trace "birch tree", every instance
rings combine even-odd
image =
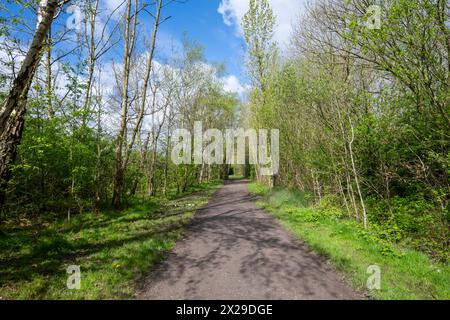
[[[69,1],[47,0],[41,0],[39,11],[37,18],[37,28],[30,46],[23,61],[19,72],[13,82],[10,91],[1,108],[0,113],[0,204],[4,203],[4,194],[7,183],[9,179],[9,166],[15,159],[18,145],[21,140],[25,118],[27,98],[30,87],[41,57],[41,52],[45,44],[45,40],[48,34],[55,15],[59,7]]]
[[[114,186],[112,203],[115,208],[119,208],[121,204],[124,190],[124,178],[125,172],[137,135],[140,131],[141,126],[144,119],[147,99],[147,94],[152,68],[153,60],[155,49],[158,29],[161,23],[165,21],[160,19],[161,15],[161,11],[164,5],[163,0],[156,1],[156,13],[154,16],[154,23],[150,42],[146,60],[146,69],[144,77],[143,89],[141,95],[141,103],[137,121],[131,135],[131,139],[125,151],[125,155],[123,155],[123,151],[125,143],[127,128],[129,101],[128,90],[131,65],[131,57],[135,43],[135,38],[138,9],[138,1],[136,0],[134,6],[134,13],[132,26],[130,26],[131,18],[131,1],[128,1],[127,10],[127,14],[125,20],[125,38],[122,86],[122,101],[121,122],[116,144],[116,167],[114,177]]]

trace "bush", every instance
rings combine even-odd
[[[368,202],[370,225],[371,231],[380,239],[393,243],[400,242],[425,252],[434,258],[443,261],[448,261],[450,252],[448,244],[449,244],[448,230],[449,224],[446,218],[446,213],[439,210],[437,205],[418,196],[405,198],[395,197],[391,199],[389,203],[382,201],[376,201],[370,198]]]

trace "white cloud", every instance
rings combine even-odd
[[[126,6],[125,1],[123,0],[105,0],[105,6],[108,11],[111,12],[115,10],[120,6],[119,10],[117,11],[123,10]]]
[[[244,85],[242,85],[240,81],[236,76],[232,75],[229,75],[222,78],[221,79],[222,82],[224,86],[224,90],[227,92],[237,93],[239,95],[245,94],[246,88]]]
[[[249,0],[222,0],[219,6],[218,11],[223,17],[224,23],[229,26],[237,25],[240,26],[240,22],[245,13],[248,11],[249,5]]]
[[[298,17],[303,11],[307,0],[268,0],[271,6],[277,19],[275,30],[275,39],[282,49],[288,46],[293,23],[295,23]],[[249,0],[221,0],[218,11],[222,16],[225,24],[231,27],[234,27],[237,35],[242,37],[243,33],[241,22],[243,17],[249,8]]]

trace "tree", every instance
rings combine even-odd
[[[248,70],[251,78],[258,89],[262,92],[266,91],[269,74],[275,62],[277,50],[276,45],[273,41],[274,29],[276,18],[267,0],[250,0],[250,6],[249,10],[244,16],[242,22],[245,37],[248,47]]]
[[[129,107],[129,82],[131,67],[131,58],[135,45],[136,26],[137,26],[138,1],[134,0],[134,13],[132,14],[133,0],[128,0],[124,19],[125,23],[124,40],[123,67],[122,75],[121,104],[121,115],[120,126],[116,141],[116,148],[115,152],[116,156],[116,165],[114,177],[114,183],[112,203],[115,208],[119,208],[121,204],[124,185],[124,172],[125,170],[123,156],[123,150],[125,142]]]
[[[125,1],[109,11],[97,0],[88,0],[77,6],[86,15],[76,29],[54,23],[51,33],[44,33],[41,51],[37,58],[46,57],[36,67],[34,80],[29,86],[29,93],[26,102],[26,126],[19,128],[23,138],[17,148],[17,160],[9,162],[11,178],[7,186],[8,199],[2,212],[8,216],[29,212],[44,214],[48,211],[65,214],[68,219],[89,210],[101,211],[103,205],[113,202],[116,207],[123,205],[123,197],[152,197],[160,193],[169,194],[176,188],[180,192],[187,191],[193,184],[216,179],[221,171],[218,165],[188,165],[178,167],[170,163],[171,135],[175,127],[191,128],[196,120],[204,120],[209,126],[224,127],[232,122],[236,97],[225,92],[222,80],[223,70],[219,65],[210,65],[204,58],[201,45],[185,40],[185,49],[179,55],[174,52],[168,63],[153,61],[157,47],[157,34],[160,24],[168,20],[160,14],[171,0],[149,3],[136,0]],[[25,51],[20,44],[24,37],[16,28],[27,27],[26,21],[20,21],[21,13],[19,9],[16,22],[1,19],[1,23],[7,25],[5,36],[10,39],[6,57],[2,56],[2,67],[11,67],[1,79],[4,87],[15,78],[8,75],[17,74],[14,56]],[[116,64],[117,56],[106,54],[119,41],[123,47],[122,64]],[[141,18],[145,14],[152,16],[149,34],[142,36],[139,32],[147,21]],[[36,10],[33,6],[26,8],[19,3],[13,2],[19,8]],[[110,120],[117,120],[112,114],[118,114],[119,123]],[[123,32],[121,37],[117,31],[120,27]],[[116,19],[119,14],[125,19]],[[40,16],[44,12],[41,5]]]
[[[244,33],[248,48],[248,54],[247,69],[254,86],[254,90],[252,96],[251,106],[254,119],[253,125],[257,127],[264,127],[264,119],[270,111],[267,102],[267,96],[269,92],[269,88],[270,78],[275,68],[277,56],[277,49],[276,44],[273,40],[275,21],[276,19],[270,6],[268,0],[250,0],[250,6],[249,10],[244,16],[242,22]],[[261,179],[259,167],[258,163],[255,167],[257,179]],[[275,177],[272,177],[270,184],[274,185]]]
[[[26,103],[30,86],[41,57],[41,52],[58,7],[69,1],[46,0],[42,0],[39,10],[37,28],[31,44],[17,76],[14,80],[8,95],[4,102],[0,111],[0,206],[4,201],[4,194],[7,183],[9,179],[9,165],[14,162],[17,151],[17,147],[20,142],[22,135],[26,110]]]
[[[84,27],[84,41],[88,51],[87,68],[88,66],[87,75],[86,87],[83,106],[82,110],[83,114],[82,121],[82,126],[86,127],[88,123],[91,104],[92,106],[92,90],[94,83],[95,69],[100,58],[108,52],[119,41],[111,41],[115,32],[120,25],[116,22],[109,32],[107,28],[109,26],[114,14],[122,7],[123,3],[110,12],[107,16],[106,21],[100,29],[98,25],[100,0],[87,0],[84,5],[84,9],[86,16]]]
[[[445,231],[448,227],[449,183],[449,103],[448,26],[444,27],[448,14],[448,4],[438,0],[404,1],[385,0],[377,2],[381,9],[381,29],[371,28],[371,1],[320,0],[310,7],[305,16],[296,24],[292,38],[294,55],[286,59],[279,70],[274,69],[268,79],[263,103],[259,102],[258,108],[251,108],[255,124],[280,128],[280,184],[313,194],[316,202],[331,202],[345,211],[347,217],[355,219],[368,229],[389,233],[399,232],[398,237],[421,238],[428,252],[444,252]]]
[[[153,60],[156,44],[158,28],[165,20],[161,21],[161,11],[164,5],[164,0],[158,0],[156,3],[156,13],[154,16],[154,21],[153,30],[151,36],[151,40],[146,61],[146,69],[144,77],[143,89],[141,95],[141,103],[137,121],[132,133],[131,139],[126,149],[125,158],[122,153],[125,139],[128,114],[128,84],[129,80],[131,56],[134,46],[138,8],[138,2],[136,1],[135,6],[134,21],[131,34],[128,25],[131,17],[127,14],[126,22],[123,78],[121,124],[117,139],[116,150],[116,168],[115,172],[113,197],[112,201],[114,207],[119,208],[123,194],[124,182],[124,175],[137,135],[140,131],[141,126],[145,115],[148,88],[153,65]],[[130,2],[128,7],[131,8]]]

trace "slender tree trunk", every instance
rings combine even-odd
[[[158,138],[156,137],[155,124],[155,113],[156,91],[156,86],[155,89],[153,97],[154,100],[152,112],[152,150],[151,157],[149,165],[148,176],[147,195],[149,196],[153,196],[154,192],[154,172],[156,157]]]
[[[139,172],[143,172],[147,161],[148,147],[149,146],[151,133],[149,132],[146,137],[143,145],[141,151],[139,166]],[[131,191],[131,196],[135,196],[137,192],[137,188],[139,183],[140,177],[136,177],[134,180]]]
[[[129,95],[128,91],[129,87],[129,82],[131,63],[131,55],[133,51],[137,17],[137,0],[135,1],[134,16],[134,25],[131,27],[131,13],[132,1],[128,0],[127,5],[125,21],[125,39],[124,52],[122,94],[122,104],[120,128],[116,142],[116,149],[115,151],[116,161],[113,192],[112,205],[117,209],[121,207],[124,184],[124,167],[123,150],[125,139],[127,126],[129,102]]]
[[[148,195],[150,196],[154,196],[155,194],[155,167],[157,155],[157,146],[155,141],[155,145],[153,147],[152,156],[150,165],[149,176],[149,182]]]
[[[42,13],[42,18],[39,18],[40,22],[38,26],[31,45],[23,62],[20,70],[17,76],[14,80],[8,95],[2,106],[0,113],[0,135],[3,134],[6,129],[6,123],[13,111],[26,104],[27,95],[30,87],[30,83],[33,78],[41,57],[41,51],[44,45],[45,40],[47,36],[57,8],[58,2],[57,0],[49,0],[46,6],[40,9]]]
[[[46,82],[46,86],[47,104],[48,108],[47,112],[49,117],[52,118],[55,116],[55,111],[53,107],[53,100],[52,69],[52,47],[53,45],[52,40],[51,27],[50,25],[49,32],[47,37],[46,52],[46,62],[45,64],[47,73]]]
[[[202,163],[200,172],[199,181],[198,181],[200,185],[203,181],[205,167],[205,163]]]
[[[101,140],[101,116],[102,112],[101,105],[99,104],[97,116],[97,125],[96,142],[97,146],[96,162],[94,178],[95,184],[95,193],[94,206],[95,210],[100,208],[101,200],[101,192],[100,188],[101,184],[101,159],[102,155]]]
[[[355,218],[358,222],[359,218],[359,211],[356,201],[355,195],[351,181],[350,175],[347,171],[346,173],[347,191],[353,207],[354,208]]]
[[[350,119],[349,118],[350,124],[352,137],[349,143],[349,149],[350,157],[352,165],[355,181],[362,208],[363,220],[364,229],[365,227],[367,230],[367,216],[365,204],[362,193],[360,185],[358,173],[356,169],[356,166],[353,154],[352,146],[354,141],[355,136],[354,133],[354,129]]]
[[[88,119],[89,109],[91,105],[91,101],[92,85],[95,66],[95,42],[94,38],[95,26],[95,16],[91,18],[91,32],[89,48],[88,76],[87,79],[86,88],[83,107],[82,123],[82,127],[87,126]]]
[[[155,184],[155,171],[156,171],[155,167],[157,160],[157,149],[160,136],[167,117],[167,110],[169,103],[168,99],[164,107],[163,114],[163,118],[160,123],[157,130],[153,132],[153,139],[152,144],[153,148],[151,161],[149,167],[149,181],[148,196],[154,196],[156,191]],[[166,169],[168,165],[168,150],[166,150]],[[152,118],[152,126],[154,129],[154,118]]]
[[[355,215],[356,220],[359,220],[359,210],[356,201],[355,195],[352,184],[350,175],[352,170],[350,169],[346,159],[351,158],[349,154],[350,153],[348,149],[348,138],[344,128],[344,126],[339,108],[336,112],[338,116],[339,124],[339,125],[341,132],[342,138],[344,142],[343,146],[345,154],[345,158],[342,158],[342,162],[344,166],[345,170],[346,179],[347,185],[347,191],[352,204],[354,209]]]
[[[17,148],[20,143],[23,131],[25,121],[24,119],[26,110],[24,106],[21,106],[18,111],[15,111],[11,114],[10,119],[6,124],[4,134],[0,138],[0,155],[1,159],[0,168],[1,172],[0,181],[0,206],[2,206],[5,201],[7,185],[10,177],[10,171],[9,169],[10,165],[14,163],[16,156],[17,152]]]
[[[147,58],[147,62],[141,106],[136,125],[133,131],[130,142],[126,150],[125,159],[122,159],[123,146],[127,121],[128,105],[128,93],[127,95],[129,78],[131,53],[132,49],[125,48],[125,52],[129,52],[128,61],[127,60],[128,67],[125,67],[124,74],[124,78],[123,97],[126,97],[123,102],[122,109],[122,118],[121,131],[119,134],[118,145],[116,149],[116,175],[114,187],[113,205],[117,208],[120,204],[123,191],[124,177],[124,173],[128,163],[136,137],[141,127],[145,113],[146,98],[152,69],[152,63],[155,49],[157,32],[159,25],[160,14],[163,4],[163,0],[158,0],[157,9],[149,54]],[[131,47],[134,47],[134,41],[136,28],[137,12],[138,0],[135,1],[134,24],[131,37]]]
[[[169,163],[170,145],[170,133],[169,131],[170,129],[168,129],[166,140],[166,152],[165,156],[164,173],[164,186],[163,193],[165,197],[167,195],[168,181],[168,171]],[[170,122],[169,124],[169,128],[170,128]]]
[[[5,200],[6,188],[10,176],[9,167],[15,160],[18,146],[21,141],[26,111],[26,106],[28,93],[33,78],[41,57],[41,51],[44,45],[45,39],[49,32],[50,27],[56,12],[58,4],[57,0],[41,1],[40,14],[38,17],[38,22],[37,29],[30,47],[26,55],[19,72],[13,83],[8,95],[1,107],[0,114],[0,206],[2,206]],[[41,5],[45,3],[45,7]]]
[[[159,25],[161,9],[162,9],[163,0],[158,0],[153,32],[151,37],[150,50],[146,62],[146,70],[144,78],[144,84],[141,103],[140,110],[137,121],[136,126],[134,130],[127,150],[126,158],[124,162],[125,166],[127,165],[136,137],[136,136],[139,131],[143,121],[145,113],[145,108],[147,99],[147,93],[149,85],[151,73],[152,73],[152,65],[156,44],[156,39]],[[155,101],[156,89],[156,83],[155,85],[155,89],[153,92],[153,98]],[[153,105],[156,103],[153,101]]]
[[[72,172],[71,181],[71,185],[69,190],[72,200],[74,200],[75,196],[75,177],[73,171]],[[70,148],[70,152],[69,159],[70,163],[73,163],[73,154],[72,145]],[[68,210],[68,214],[67,216],[69,222],[71,218],[71,213],[72,203],[70,203]]]
[[[337,173],[336,176],[336,177],[339,188],[339,190],[343,198],[347,213],[350,218],[351,214],[351,213],[347,198],[346,194],[345,193],[344,188],[343,188],[341,179]]]

